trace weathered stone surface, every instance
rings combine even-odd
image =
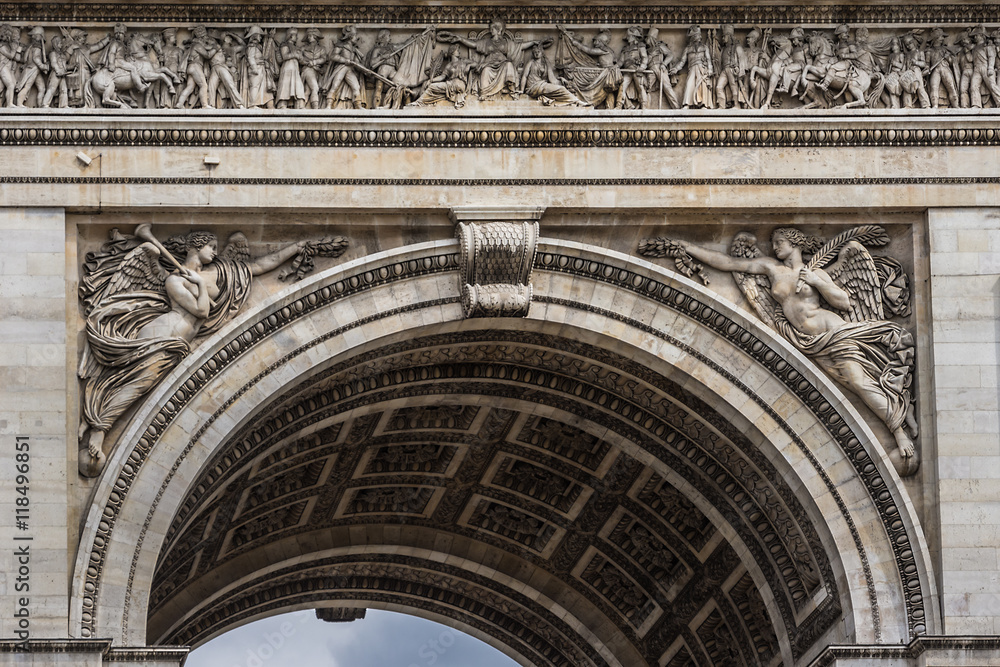
[[[997,104],[988,72],[971,82],[994,48],[977,25],[1000,22],[994,5],[609,6],[586,3],[489,7],[472,4],[272,6],[177,5],[91,5],[17,5],[0,30],[0,53],[23,44],[0,68],[5,87],[0,132],[5,158],[0,188],[0,457],[0,539],[0,664],[178,665],[184,651],[147,645],[197,643],[237,622],[302,604],[350,609],[400,606],[460,624],[532,665],[963,665],[996,662],[1000,629],[1000,425],[997,392],[1000,253]],[[157,241],[203,229],[225,238],[242,231],[251,257],[268,257],[305,238],[350,237],[342,258],[309,252],[295,260],[293,284],[262,275],[208,336],[198,336],[106,425],[107,465],[94,481],[76,475],[81,407],[92,393],[77,383],[88,312],[77,291],[94,270],[83,263],[116,229],[129,234],[148,223]],[[895,259],[909,280],[910,308],[871,316],[914,338],[911,385],[880,388],[914,397],[920,469],[903,480],[892,420],[770,326],[742,281],[712,262],[744,230],[766,240],[777,227],[828,239],[867,224],[885,229],[886,245],[865,245],[872,260]],[[131,81],[131,68],[152,53],[169,70],[178,45],[191,38],[187,81],[154,84],[148,104],[148,109],[91,108],[33,61],[42,54],[55,70],[67,39],[91,45],[110,35],[91,55],[93,79]],[[272,95],[239,67],[264,63],[266,34],[256,25],[278,26]],[[687,258],[637,257],[640,240],[660,236],[700,249]],[[30,543],[31,599],[21,606],[16,546]],[[862,69],[884,96],[838,90],[838,75],[859,84]],[[773,40],[752,85],[744,65],[767,38]],[[766,90],[791,73],[805,100]],[[955,94],[934,68],[953,58],[958,63]],[[102,96],[94,104],[147,104],[144,94]],[[17,643],[21,607],[30,609],[30,643]],[[30,473],[17,470],[18,442],[30,442]],[[822,107],[863,100],[855,109],[802,110],[799,103]],[[773,65],[784,47],[805,66]],[[816,312],[841,312],[832,289]],[[862,302],[864,276],[841,288]],[[125,280],[125,308],[137,304],[135,285]],[[791,307],[774,282],[765,292]]]

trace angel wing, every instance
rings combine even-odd
[[[771,295],[771,285],[769,279],[763,275],[756,275],[739,272],[732,272],[735,282],[748,301],[755,314],[770,327],[775,328],[775,319],[781,317],[780,307]],[[748,259],[753,259],[764,255],[756,244],[756,236],[748,232],[740,232],[733,239],[730,249],[730,256]]]
[[[847,292],[850,298],[851,309],[847,314],[849,320],[856,322],[885,319],[882,298],[881,282],[875,262],[865,246],[854,239],[845,243],[841,248],[837,260],[826,268],[827,273],[836,284]]]
[[[228,238],[226,246],[220,254],[223,258],[235,261],[249,262],[252,258],[249,249],[249,245],[247,237],[242,232],[235,232]]]
[[[162,291],[167,272],[159,263],[159,254],[155,247],[141,243],[137,237],[120,233],[116,227],[109,234],[109,239],[98,251],[88,252],[83,265],[79,291],[80,298],[84,305],[85,314],[89,315],[100,303],[110,296],[132,291]],[[142,250],[142,245],[151,246]]]
[[[111,277],[102,298],[108,298],[119,294],[143,291],[162,292],[168,273],[159,263],[160,251],[151,243],[145,242],[128,252],[122,259],[117,271]]]

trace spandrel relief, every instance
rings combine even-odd
[[[912,334],[889,318],[909,315],[909,288],[901,265],[891,257],[873,256],[869,249],[886,246],[890,240],[883,227],[863,224],[827,240],[809,236],[795,228],[777,228],[770,236],[774,257],[763,254],[753,233],[741,232],[732,239],[729,255],[686,241],[666,238],[646,239],[639,246],[640,255],[674,258],[678,269],[690,277],[697,274],[707,283],[699,261],[721,271],[730,272],[753,312],[767,325],[774,329],[836,381],[850,391],[886,425],[898,450],[899,472],[903,476],[915,474],[919,462],[914,442],[917,435],[913,389],[915,350]]]
[[[80,282],[80,293],[85,321],[85,342],[78,373],[82,383],[83,407],[79,435],[81,442],[79,466],[81,474],[90,478],[100,473],[106,460],[105,436],[119,418],[168,374],[201,340],[219,330],[245,306],[254,278],[283,267],[279,279],[300,279],[312,269],[314,256],[336,257],[345,251],[348,241],[342,236],[287,244],[276,252],[252,258],[245,235],[234,233],[220,253],[216,235],[201,230],[171,237],[161,244],[148,224],[137,227],[133,235],[122,234],[115,228],[99,251],[87,254]]]
[[[44,27],[28,23],[0,25],[0,99],[5,107],[31,108],[76,107],[190,109],[388,109],[450,104],[467,110],[529,109],[544,106],[591,106],[597,109],[674,110],[836,108],[1000,108],[997,53],[1000,31],[983,25],[963,29],[923,26],[906,29],[859,25],[794,27],[740,24],[674,26],[616,25],[510,25],[499,15],[486,26],[434,26],[402,28],[349,23],[319,26],[202,25],[132,26],[124,24]]]

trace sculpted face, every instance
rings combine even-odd
[[[217,254],[217,241],[212,241],[200,248],[197,253],[200,261],[204,264],[211,263],[215,258]]]
[[[499,39],[502,35],[505,25],[500,21],[493,21],[490,25],[490,30],[491,36],[495,39]]]
[[[772,239],[773,249],[776,257],[782,261],[791,255],[794,247],[788,239],[783,235],[777,235]]]

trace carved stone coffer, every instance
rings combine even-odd
[[[461,247],[461,290],[465,317],[526,317],[532,296],[530,274],[534,263],[538,234],[538,220],[543,208],[493,210],[475,209],[454,209],[451,214],[458,223],[456,231]]]

